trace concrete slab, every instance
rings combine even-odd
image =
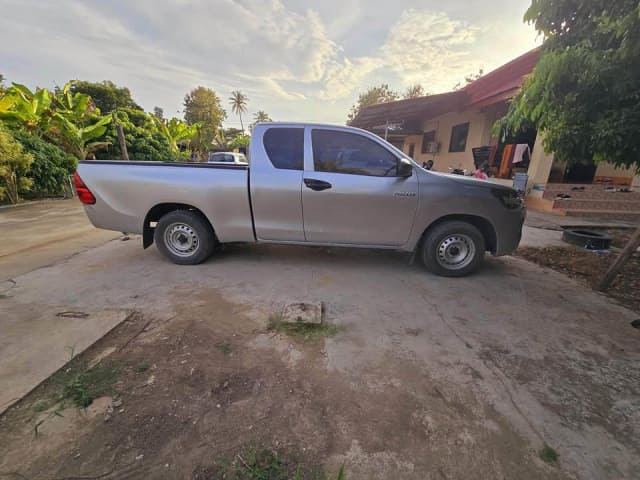
[[[284,306],[282,313],[282,321],[289,323],[301,323],[322,324],[322,302],[296,302],[294,303],[289,303]]]
[[[541,248],[555,246],[567,246],[569,245],[562,241],[562,231],[531,227],[526,225],[523,227],[522,238],[520,244],[521,247],[537,247]]]
[[[81,311],[75,307],[50,305],[34,303],[24,304],[15,302],[5,294],[4,298],[0,299],[0,386],[0,414],[69,361],[72,355],[79,354],[124,320],[128,315],[128,310],[108,309],[94,309],[83,307]]]

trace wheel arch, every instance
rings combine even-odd
[[[494,254],[497,250],[497,236],[495,228],[491,222],[482,216],[465,214],[449,214],[438,218],[432,222],[426,227],[421,236],[419,241],[416,246],[416,251],[418,251],[427,235],[432,229],[441,224],[448,221],[461,221],[466,222],[476,227],[482,234],[485,241],[486,250]]]
[[[173,211],[182,210],[190,211],[196,213],[204,219],[214,233],[214,237],[218,240],[212,224],[205,214],[198,208],[192,205],[181,203],[172,203],[168,202],[155,205],[155,206],[150,209],[145,217],[143,227],[143,248],[147,248],[153,244],[154,240],[154,234],[155,224],[153,227],[151,223],[156,223],[165,215]]]

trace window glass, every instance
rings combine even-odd
[[[319,130],[313,129],[312,135],[314,162],[315,171],[375,176],[397,176],[398,157],[371,139],[353,133],[330,130]]]
[[[263,139],[265,149],[270,160],[274,167],[280,169],[299,170],[303,170],[304,158],[304,128],[269,128],[265,133]]]
[[[428,152],[428,144],[432,142],[435,142],[436,137],[436,133],[435,129],[430,131],[426,132],[423,134],[423,138],[421,148],[421,153],[425,154],[428,153],[434,153],[432,152]]]
[[[464,123],[452,127],[451,137],[450,141],[449,152],[464,152],[466,149],[466,144],[468,133],[469,127],[469,123]]]

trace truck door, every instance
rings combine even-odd
[[[277,241],[305,241],[304,234],[302,210],[301,192],[304,158],[304,127],[275,126],[264,129],[258,128],[251,141],[250,176],[250,191],[255,230],[258,240]]]
[[[313,161],[308,161],[304,173],[302,191],[305,237],[308,242],[390,246],[401,246],[408,240],[418,203],[418,181],[415,172],[408,178],[398,176],[400,159],[394,152],[375,140],[357,132],[320,127],[309,127],[306,139],[312,144],[306,151]]]

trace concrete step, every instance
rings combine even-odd
[[[570,190],[575,187],[583,188],[585,191],[590,190],[602,190],[613,187],[618,188],[629,188],[629,186],[618,185],[604,184],[576,184],[554,183],[548,183],[545,188],[545,191],[561,191]]]
[[[640,222],[640,210],[632,211],[620,211],[602,210],[580,209],[568,209],[554,208],[551,212],[560,215],[564,215],[588,218],[600,218],[610,220],[620,220],[632,222]]]
[[[636,201],[640,201],[640,191],[624,192],[611,192],[600,190],[570,191],[572,190],[546,190],[543,194],[543,198],[553,200],[557,197],[558,194],[566,194],[571,196],[571,199],[586,199],[595,200],[597,199],[611,201],[611,200]]]
[[[573,198],[567,199],[557,199],[553,201],[553,208],[589,210],[632,211],[640,211],[640,197],[636,200],[628,200],[625,198],[616,197],[609,199],[574,198]]]

